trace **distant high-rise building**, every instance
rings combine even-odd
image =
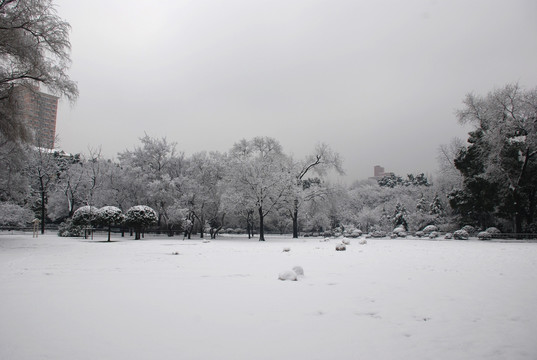
[[[55,140],[56,124],[58,101],[58,97],[41,92],[36,89],[32,89],[22,88],[20,92],[19,110],[22,119],[32,135],[34,144],[39,147],[53,149]]]
[[[383,176],[385,170],[384,167],[377,165],[375,166],[374,167],[374,177],[379,177]]]
[[[382,178],[385,176],[390,176],[394,174],[391,172],[385,172],[385,171],[384,167],[377,165],[375,166],[374,167],[374,176],[370,178],[372,179],[376,179],[377,180]]]

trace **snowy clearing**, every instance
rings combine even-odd
[[[334,250],[340,240],[296,239],[269,236],[265,243],[243,238],[222,238],[208,242],[162,237],[137,240],[114,238],[115,242],[106,243],[104,234],[93,240],[45,235],[33,240],[32,236],[1,234],[0,239],[0,359],[126,359],[474,359],[537,359],[537,345],[534,336],[537,331],[537,243],[507,243],[478,241],[380,240],[371,239],[363,246],[354,238],[344,251]],[[279,281],[278,275],[301,266],[305,274],[296,281]]]

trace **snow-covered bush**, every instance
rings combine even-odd
[[[350,240],[348,238],[344,238],[341,240],[344,245],[350,245]]]
[[[288,271],[281,272],[278,277],[279,280],[286,281],[297,281],[297,275],[294,271],[290,270],[286,270]]]
[[[469,237],[469,235],[467,231],[463,229],[462,229],[455,231],[453,234],[453,238],[457,240],[467,240]]]
[[[445,234],[444,238],[447,239],[451,239],[453,238],[453,234],[449,232]]]
[[[470,225],[467,225],[463,226],[461,230],[464,230],[469,234],[475,233],[476,231],[475,227],[474,227]]]
[[[158,219],[157,214],[151,207],[143,205],[138,205],[130,208],[125,214],[125,223],[135,229],[135,239],[140,239],[140,234],[143,229],[156,223]]]
[[[359,241],[360,246],[361,245],[363,245],[367,244],[367,240],[365,239],[363,239]]]
[[[403,226],[399,226],[395,228],[392,233],[396,235],[396,237],[406,237],[407,234],[405,228]]]
[[[386,237],[386,233],[384,231],[380,230],[376,230],[369,234],[373,238],[379,238]]]
[[[83,227],[82,226],[73,224],[73,223],[72,219],[67,219],[59,225],[58,230],[58,236],[63,237],[78,237],[83,235],[84,231]]]
[[[0,226],[11,227],[23,227],[28,225],[28,223],[32,222],[34,216],[32,212],[28,209],[22,207],[18,205],[11,203],[0,203]]]
[[[73,224],[83,226],[90,226],[95,225],[97,218],[98,208],[91,206],[87,205],[79,208],[75,211],[72,217]]]
[[[283,250],[283,252],[289,252],[292,250],[288,247],[284,247]]]
[[[436,231],[431,231],[433,232],[429,233],[429,237],[430,239],[434,239],[440,236],[440,233]]]
[[[486,231],[482,231],[477,234],[478,239],[483,240],[490,240],[492,237],[490,233]]]
[[[500,234],[501,232],[498,228],[494,227],[490,227],[485,230],[485,231],[492,235],[496,234]]]
[[[425,234],[429,234],[434,231],[435,232],[439,230],[437,226],[433,225],[429,225],[427,226],[422,230]]]
[[[426,235],[425,234],[423,231],[417,231],[415,234],[416,237],[420,238]]]
[[[362,235],[362,231],[359,229],[358,229],[353,225],[347,225],[349,226],[345,226],[345,230],[343,232],[343,236],[350,238],[356,238],[361,236]]]

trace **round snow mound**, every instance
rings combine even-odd
[[[350,240],[348,238],[344,238],[341,240],[343,244],[348,245],[350,244]]]
[[[336,246],[336,251],[344,251],[346,250],[346,246],[343,244],[339,244],[337,245]]]
[[[297,274],[296,275],[300,276],[304,276],[304,271],[302,267],[300,266],[297,266],[293,267],[293,271]]]
[[[297,281],[297,275],[294,271],[290,270],[282,272],[281,272],[278,277],[279,280],[286,281]]]

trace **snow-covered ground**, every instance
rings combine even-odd
[[[411,359],[537,359],[537,243],[506,243],[477,241],[371,240],[361,246],[355,238],[345,251],[334,251],[338,240],[296,239],[269,236],[265,243],[241,238],[222,238],[205,243],[197,239],[183,241],[179,238],[155,237],[137,241],[115,237],[116,242],[106,244],[104,234],[92,241],[76,238],[0,234],[0,359],[104,360],[169,359]],[[305,274],[296,281],[279,281],[278,274],[301,265]]]

